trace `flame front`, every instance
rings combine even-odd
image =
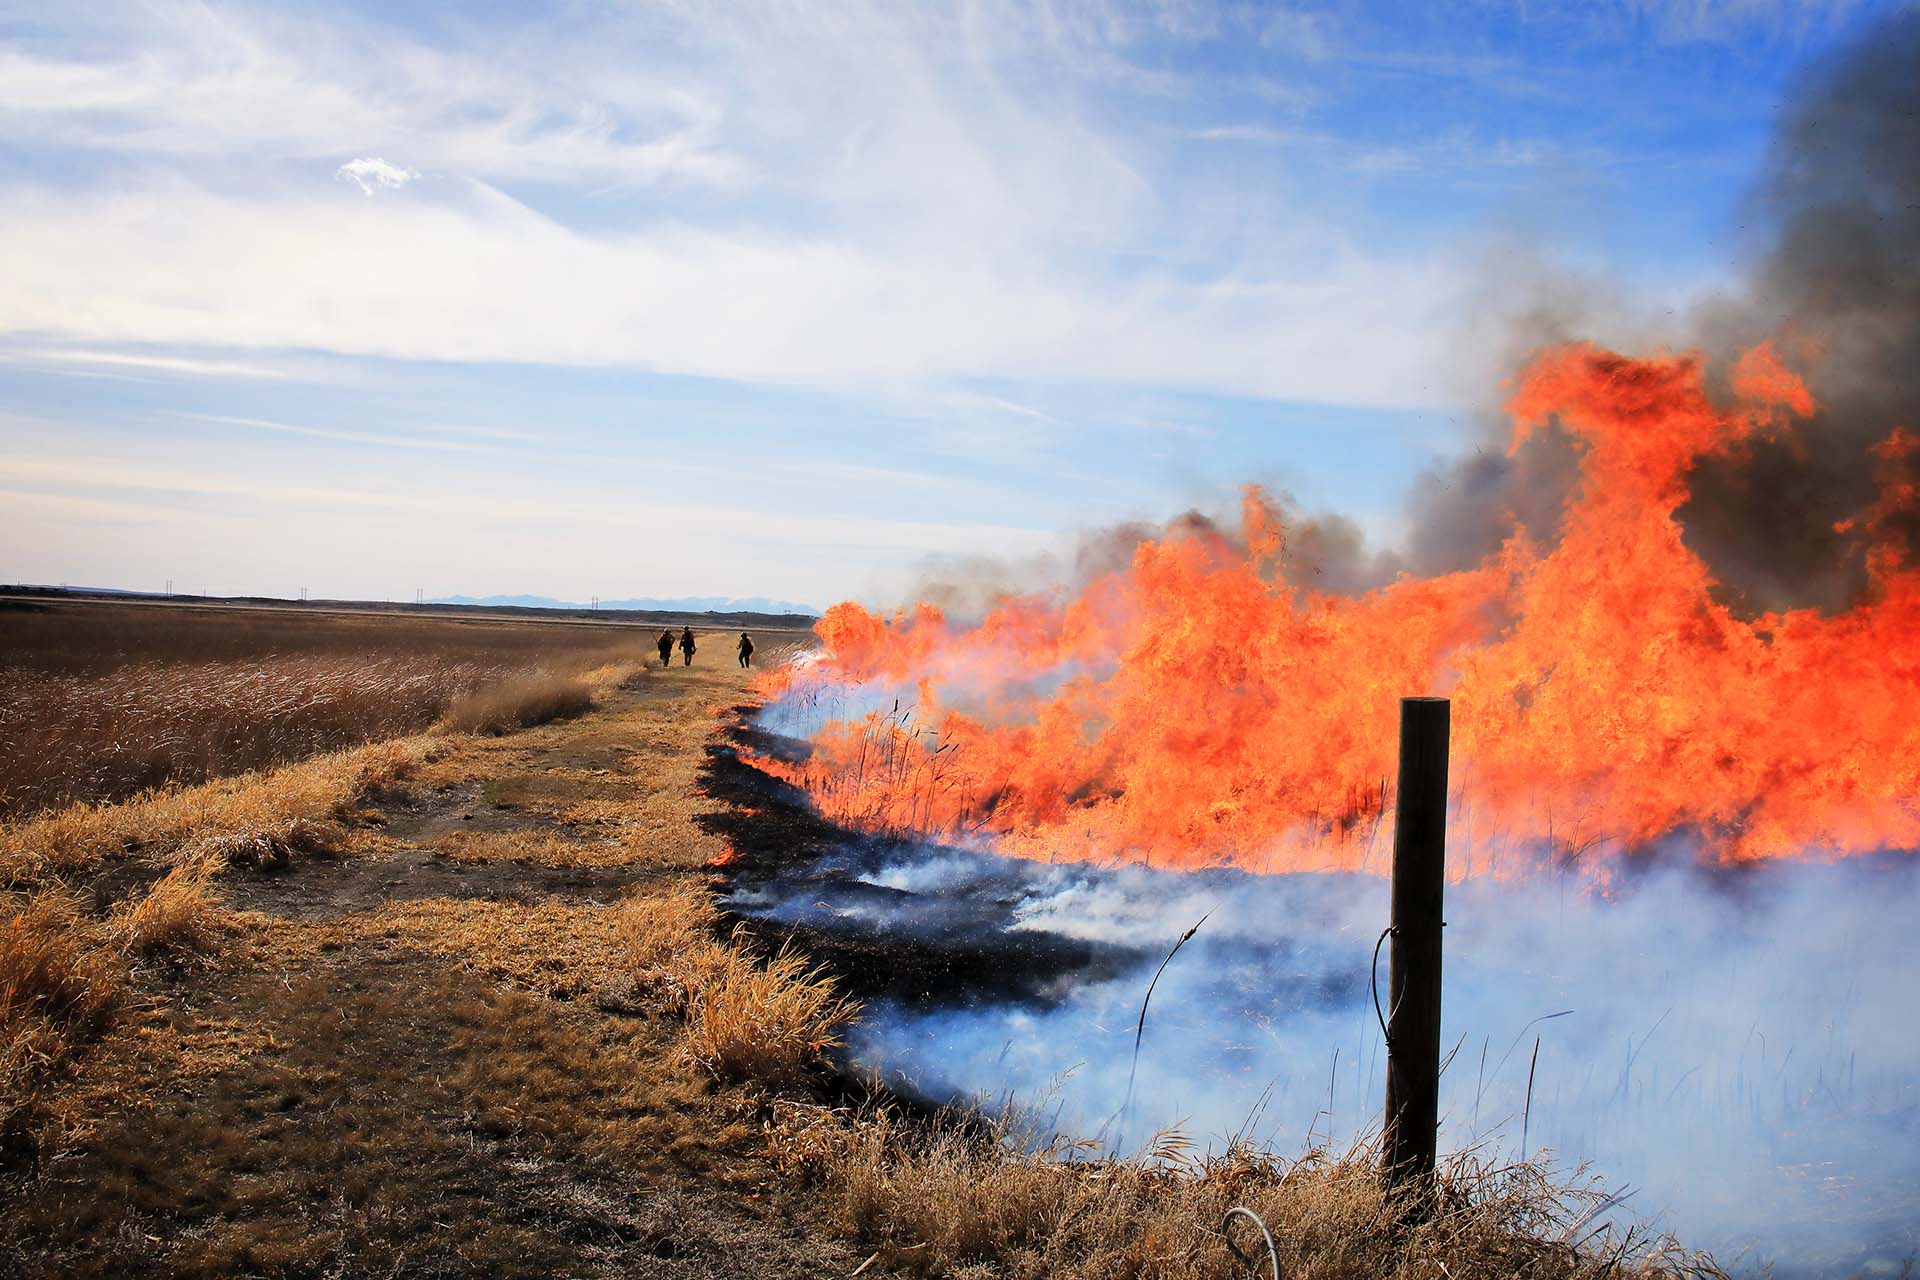
[[[1554,421],[1581,445],[1581,477],[1553,546],[1532,545],[1517,525],[1499,552],[1471,571],[1398,581],[1357,598],[1297,589],[1280,581],[1287,534],[1261,490],[1246,492],[1238,538],[1201,525],[1138,544],[1128,568],[1093,580],[1074,598],[1009,598],[975,627],[957,628],[927,604],[888,618],[842,603],[819,622],[820,660],[769,676],[762,691],[783,706],[812,708],[812,756],[802,764],[761,757],[760,766],[805,788],[827,816],[859,829],[992,844],[1021,856],[1277,871],[1379,869],[1388,846],[1398,697],[1439,693],[1453,699],[1453,863],[1457,874],[1502,873],[1691,835],[1707,856],[1736,860],[1920,848],[1920,716],[1920,577],[1897,530],[1915,502],[1915,439],[1895,429],[1878,451],[1882,497],[1841,530],[1867,543],[1870,592],[1843,614],[1796,611],[1743,618],[1715,598],[1710,569],[1683,541],[1677,517],[1695,460],[1729,453],[1814,411],[1806,386],[1764,345],[1733,368],[1730,404],[1713,403],[1696,356],[1636,359],[1577,344],[1545,353],[1524,372],[1508,405],[1515,447]]]

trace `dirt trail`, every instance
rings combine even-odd
[[[462,739],[360,827],[347,856],[299,858],[280,870],[230,870],[217,882],[229,913],[211,954],[145,966],[115,1027],[81,1065],[66,1107],[84,1120],[59,1151],[0,1171],[0,1271],[10,1275],[405,1275],[811,1276],[848,1273],[857,1263],[763,1159],[758,1118],[746,1096],[713,1086],[677,1056],[674,1026],[633,1001],[611,903],[699,880],[725,844],[695,821],[707,803],[695,787],[715,708],[739,701],[746,682],[726,650],[690,670],[652,671],[587,717],[495,739]]]

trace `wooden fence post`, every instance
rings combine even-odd
[[[1401,700],[1400,751],[1391,895],[1391,948],[1387,1028],[1387,1072],[1384,1129],[1384,1173],[1390,1191],[1408,1190],[1430,1203],[1437,1156],[1438,1086],[1441,1019],[1442,940],[1450,707],[1446,699],[1421,697]]]

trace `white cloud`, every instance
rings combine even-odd
[[[1364,404],[1421,403],[1444,354],[1439,321],[1454,283],[1431,263],[1374,261],[1329,232],[1298,231],[1311,258],[1277,263],[1244,278],[1187,279],[1172,270],[1140,270],[1118,279],[1018,257],[1000,263],[958,247],[946,254],[917,240],[886,247],[669,225],[634,233],[585,233],[482,188],[455,199],[344,209],[292,196],[218,195],[183,184],[160,184],[141,195],[16,190],[0,212],[0,241],[12,263],[0,279],[0,330],[92,343],[151,342],[236,348],[302,348],[407,359],[621,365],[694,376],[854,385],[968,376],[1186,386],[1237,393]]]
[[[1109,109],[1115,93],[1174,110],[1194,85],[1134,67],[1134,43],[1186,23],[1173,11],[987,4],[957,8],[847,4],[799,13],[774,4],[722,19],[706,9],[611,10],[426,46],[406,30],[243,7],[192,11],[176,23],[123,11],[127,52],[84,60],[44,43],[5,54],[23,89],[0,77],[0,123],[62,147],[120,152],[142,161],[111,188],[11,181],[0,204],[0,331],[70,342],[311,349],[357,356],[609,365],[719,378],[901,387],[954,378],[1073,380],[1373,404],[1427,402],[1443,359],[1439,323],[1455,290],[1449,272],[1427,261],[1374,254],[1288,189],[1282,158],[1270,182],[1244,187],[1244,166],[1172,174],[1178,139],[1130,127]],[[379,157],[395,155],[446,180],[408,186],[410,200],[349,211],[312,188],[308,157],[362,156],[337,171],[370,193],[416,173]],[[77,48],[116,48],[108,23]]]
[[[419,178],[419,172],[410,168],[402,168],[377,157],[354,159],[340,166],[336,172],[336,179],[353,181],[370,198],[378,188],[398,189]]]

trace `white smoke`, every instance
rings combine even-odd
[[[1472,880],[1448,889],[1443,1049],[1453,1051],[1442,1080],[1442,1148],[1550,1155],[1564,1167],[1588,1164],[1612,1186],[1635,1189],[1618,1216],[1654,1224],[1747,1270],[1773,1263],[1775,1274],[1895,1270],[1920,1247],[1920,1020],[1914,1019],[1908,934],[1920,897],[1912,858],[1706,872],[1681,865],[1625,877],[1602,896],[1584,882]],[[1342,1143],[1377,1126],[1383,1091],[1383,1046],[1370,987],[1370,959],[1387,915],[1387,883],[1366,876],[1193,874],[1041,864],[946,848],[855,841],[824,864],[735,897],[738,910],[812,928],[889,934],[932,943],[1053,934],[1099,945],[1113,962],[1051,984],[1036,998],[871,1005],[851,1044],[855,1058],[924,1097],[1036,1102],[1061,1130],[1126,1149],[1174,1123],[1215,1146],[1243,1134],[1286,1154],[1316,1142]],[[1166,967],[1147,1012],[1136,1071],[1133,1045],[1147,982],[1175,940],[1204,915],[1207,921]]]

